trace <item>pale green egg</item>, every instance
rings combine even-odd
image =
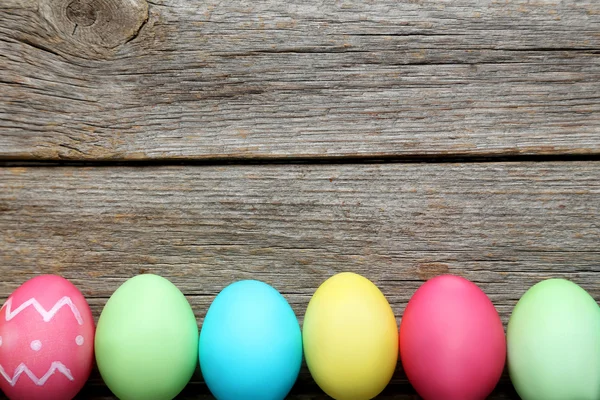
[[[170,400],[177,396],[190,380],[197,366],[198,342],[199,333],[195,316],[187,300],[177,287],[165,278],[151,274],[143,274],[130,279],[118,288],[105,305],[98,322],[95,340],[96,359],[101,376],[111,391],[121,400]]]
[[[600,308],[595,301],[584,289],[572,282],[562,279],[549,279],[536,284],[525,293],[515,307],[509,321],[507,331],[507,342],[508,366],[511,379],[520,397],[524,400],[600,400]]]

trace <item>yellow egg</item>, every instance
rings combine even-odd
[[[313,295],[306,311],[303,326],[303,342],[306,362],[313,378],[322,390],[331,397],[337,400],[368,400],[377,396],[389,383],[396,367],[398,356],[398,329],[392,308],[380,290],[370,280],[354,273],[345,272],[335,275],[324,282]]]

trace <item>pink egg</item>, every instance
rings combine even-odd
[[[449,275],[442,275],[429,280],[418,289],[410,300],[401,321],[399,342],[401,363],[409,380],[420,396],[426,400],[482,400],[488,397],[500,379],[506,359],[506,341],[502,322],[493,304],[484,292],[475,284],[461,277]]]
[[[36,399],[53,400],[68,400],[73,398],[83,387],[92,370],[95,326],[91,311],[87,302],[79,290],[67,280],[59,276],[51,275],[44,275],[30,279],[12,293],[0,310],[0,387],[10,400],[32,400]]]

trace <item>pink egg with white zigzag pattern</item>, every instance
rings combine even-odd
[[[91,373],[94,355],[94,341],[95,325],[89,305],[82,294],[71,282],[57,275],[42,275],[28,280],[11,294],[0,310],[0,387],[10,400],[71,400],[81,390]]]

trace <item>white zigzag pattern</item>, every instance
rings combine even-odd
[[[60,362],[56,361],[52,362],[51,366],[47,372],[39,379],[24,363],[19,364],[19,365],[16,369],[12,378],[7,374],[1,364],[0,367],[0,373],[6,380],[11,386],[15,386],[20,376],[24,373],[38,386],[43,386],[50,377],[57,371],[58,371],[68,378],[71,382],[74,380],[70,370],[63,364]]]
[[[83,320],[79,311],[73,302],[68,296],[65,296],[56,302],[54,306],[48,311],[34,298],[32,298],[21,304],[18,308],[13,311],[11,310],[12,304],[12,297],[8,299],[2,308],[6,307],[5,315],[6,321],[9,321],[29,306],[33,306],[43,318],[44,322],[50,321],[62,307],[68,305],[79,325],[83,325]]]

